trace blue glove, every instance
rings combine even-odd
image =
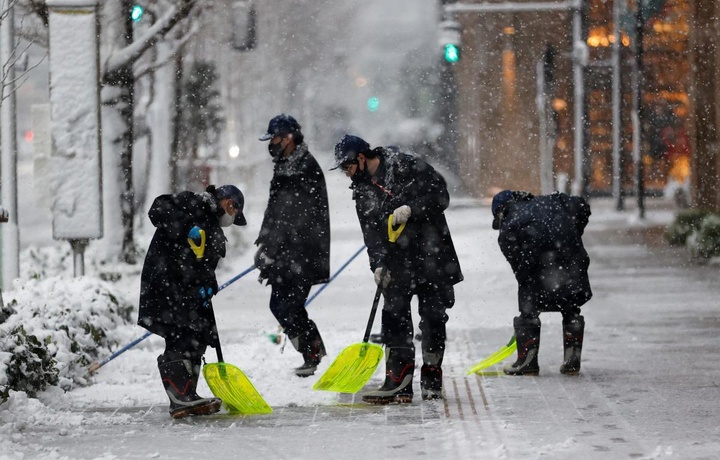
[[[197,226],[193,226],[189,232],[188,234],[188,238],[192,239],[193,241],[196,245],[200,245],[201,243],[201,233],[200,235],[201,228]]]
[[[203,307],[207,307],[208,303],[214,294],[213,288],[209,288],[201,287],[199,291],[201,299],[203,300]]]

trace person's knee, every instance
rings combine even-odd
[[[520,315],[514,318],[514,325],[517,329],[517,327],[527,327],[529,326],[540,327],[541,323],[538,313],[534,313],[528,314],[521,313]]]

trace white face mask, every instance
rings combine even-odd
[[[232,225],[234,221],[235,217],[235,216],[231,215],[226,212],[219,218],[219,225],[222,227],[228,227]]]

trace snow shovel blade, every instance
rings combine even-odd
[[[272,413],[272,409],[257,391],[249,380],[239,368],[227,363],[220,362],[206,364],[203,368],[203,375],[210,389],[214,395],[222,400],[229,412],[244,415],[267,414]]]
[[[469,369],[467,373],[470,374],[479,372],[493,365],[502,361],[514,353],[517,348],[516,339],[514,335],[507,344],[492,354]]]
[[[380,345],[366,342],[351,345],[345,348],[332,363],[318,381],[313,386],[314,390],[328,391],[346,393],[357,393],[371,378],[383,357],[383,350]]]

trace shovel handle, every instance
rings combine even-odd
[[[210,315],[213,321],[213,325],[216,331],[217,340],[215,348],[219,364],[224,362],[219,337],[218,329],[213,307],[211,302],[209,302],[208,307],[210,310]]]
[[[377,287],[370,315],[364,336],[363,342],[368,343],[372,327],[376,314],[382,290],[383,281],[388,271],[387,264],[384,264],[381,271],[380,278],[380,282]],[[393,227],[393,216],[391,213],[388,217],[388,238],[391,243],[395,243],[405,228],[406,222],[400,225],[396,231]]]
[[[202,228],[199,232],[201,237],[201,242],[199,245],[194,242],[192,238],[188,238],[189,245],[195,254],[197,259],[203,259],[206,243],[206,236],[205,232]]]
[[[394,221],[393,214],[390,214],[388,218],[388,237],[390,242],[395,243],[405,228],[406,223],[400,224],[398,228],[394,230],[393,219]]]
[[[369,337],[371,333],[372,326],[375,318],[382,290],[382,281],[377,287],[373,303],[369,319],[364,336],[363,342],[367,343],[369,341]],[[383,280],[387,272],[387,268],[388,267],[384,266],[381,272],[380,280]]]

